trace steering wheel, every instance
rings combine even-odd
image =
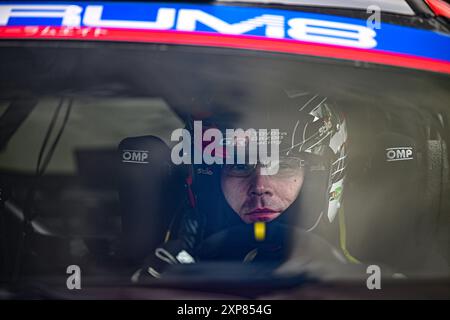
[[[240,261],[244,262],[257,261],[262,261],[281,262],[290,257],[297,255],[302,258],[322,261],[345,262],[343,258],[334,247],[323,238],[299,228],[275,222],[266,223],[266,235],[264,241],[259,241],[255,239],[254,234],[253,225],[243,224],[231,227],[211,235],[204,240],[199,247],[197,254],[198,259],[202,261],[209,261],[213,260],[226,261]]]

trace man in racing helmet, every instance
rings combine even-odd
[[[299,128],[300,120],[297,120],[292,132],[283,132],[278,138],[282,147],[277,164],[277,172],[273,174],[263,174],[261,164],[231,164],[223,166],[221,172],[221,189],[228,204],[244,223],[250,223],[261,221],[269,222],[281,216],[294,202],[298,198],[304,184],[306,171],[310,177],[312,171],[327,171],[329,180],[327,184],[328,193],[328,206],[321,211],[327,210],[329,221],[333,220],[339,205],[339,196],[342,191],[342,185],[344,174],[345,147],[344,143],[346,139],[345,122],[341,121],[331,105],[322,100],[321,104],[302,117],[311,117],[308,122],[302,123],[303,128]],[[306,229],[314,229],[313,225]]]
[[[233,115],[229,117],[222,115],[199,119],[191,116],[187,121],[187,128],[193,131],[194,120],[202,120],[203,129],[216,128],[225,133],[227,129],[241,128],[245,130],[251,128],[279,129],[277,139],[266,139],[267,144],[278,143],[279,156],[277,160],[277,170],[275,174],[262,174],[267,165],[259,160],[255,163],[228,163],[225,159],[222,163],[209,165],[204,163],[192,165],[187,182],[189,197],[189,208],[184,212],[177,237],[156,250],[156,255],[160,260],[171,263],[189,263],[207,258],[220,259],[225,247],[230,247],[234,257],[243,258],[235,253],[235,248],[248,248],[239,241],[247,237],[250,243],[255,234],[251,230],[254,223],[266,223],[269,227],[273,225],[293,225],[309,232],[315,230],[322,221],[333,222],[341,204],[345,167],[347,134],[345,121],[337,109],[327,97],[294,90],[269,89],[244,101],[246,109],[235,109],[228,112]],[[211,256],[211,245],[205,251],[203,243],[208,243],[217,238],[224,239]],[[245,235],[231,233],[231,238],[222,236],[223,231],[235,228],[245,229]],[[149,272],[155,276],[160,274],[161,267],[151,267]],[[224,145],[222,157],[226,158],[228,148]],[[210,99],[208,103],[215,104],[214,99]],[[268,236],[274,233],[268,232]]]
[[[262,97],[247,99],[246,110],[234,116],[232,120],[222,120],[226,116],[203,118],[203,129],[214,127],[225,133],[228,128],[239,129],[263,128],[267,129],[267,137],[262,143],[271,144],[269,130],[278,128],[278,133],[274,143],[279,143],[278,171],[274,174],[264,174],[260,171],[265,167],[260,163],[237,163],[227,164],[225,158],[222,164],[207,165],[203,164],[193,166],[194,186],[198,207],[206,218],[204,236],[218,231],[225,226],[241,222],[248,223],[259,221],[271,221],[275,219],[288,219],[287,214],[292,212],[300,226],[307,230],[313,230],[324,216],[329,222],[333,221],[340,206],[345,174],[347,130],[345,121],[336,106],[326,97],[297,91],[277,90],[267,91]],[[228,149],[224,147],[224,158]]]

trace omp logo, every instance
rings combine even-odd
[[[271,14],[252,15],[252,11],[242,11],[245,15],[237,22],[235,16],[215,8],[210,13],[206,7],[205,10],[189,8],[172,7],[168,5],[161,7],[155,4],[142,7],[130,5],[129,10],[120,10],[114,5],[88,5],[64,4],[53,5],[41,4],[10,4],[8,5],[0,5],[0,26],[17,25],[21,18],[27,25],[40,26],[48,25],[49,18],[58,23],[57,26],[68,28],[92,27],[97,28],[116,28],[150,30],[172,30],[193,32],[198,31],[205,31],[205,27],[211,32],[222,34],[241,35],[252,32],[269,38],[288,39],[361,48],[374,48],[377,44],[375,38],[376,32],[366,26],[326,20],[305,18],[296,16],[289,19],[285,15]],[[140,17],[149,15],[149,19],[131,20],[134,7]],[[148,9],[146,14],[141,13]],[[115,19],[110,18],[112,15]]]
[[[146,164],[149,162],[147,161],[149,154],[149,152],[144,150],[123,150],[122,153],[122,162],[131,163],[135,163]]]
[[[411,147],[393,147],[391,148],[387,148],[386,151],[386,161],[390,162],[391,161],[413,160],[413,148]]]

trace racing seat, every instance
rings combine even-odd
[[[366,262],[383,262],[398,269],[414,272],[418,270],[437,269],[439,265],[446,265],[439,254],[435,255],[435,249],[446,249],[438,239],[438,230],[441,226],[440,216],[448,209],[443,208],[446,195],[448,176],[448,162],[445,142],[442,138],[440,124],[428,115],[417,110],[410,111],[408,119],[401,118],[393,111],[371,115],[378,126],[372,128],[371,137],[367,136],[353,142],[356,148],[365,151],[359,154],[353,154],[353,160],[348,179],[348,193],[345,201],[348,243],[348,250],[360,260]]]
[[[177,212],[180,208],[183,201],[182,193],[183,189],[183,180],[180,176],[180,172],[172,165],[169,147],[160,139],[154,136],[129,137],[121,141],[118,148],[120,159],[118,185],[122,220],[123,248],[127,257],[131,262],[139,263],[155,249],[159,244],[163,243],[169,226],[173,222]]]

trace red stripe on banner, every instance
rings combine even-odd
[[[362,49],[284,39],[275,39],[253,36],[214,34],[206,32],[195,32],[148,30],[140,30],[82,27],[78,28],[66,27],[16,26],[18,27],[0,27],[0,38],[7,39],[34,39],[57,40],[86,40],[132,42],[159,43],[170,44],[204,46],[231,48],[306,55],[366,62],[424,70],[446,73],[450,73],[450,63],[445,61],[404,54],[395,53],[384,51]]]
[[[425,1],[427,4],[437,16],[442,16],[448,18],[450,18],[450,4],[441,0],[425,0]]]

